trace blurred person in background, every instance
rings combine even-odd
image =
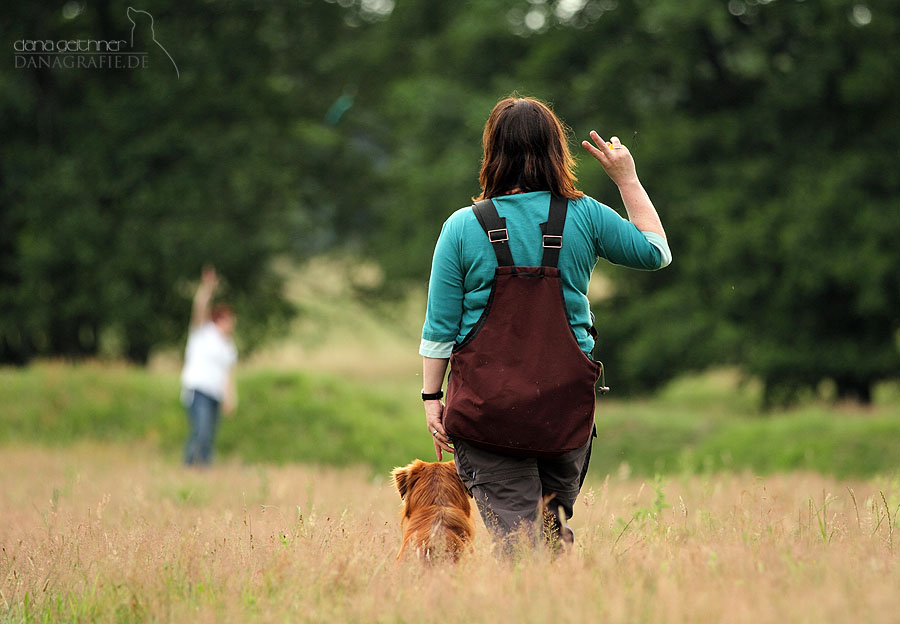
[[[570,544],[575,536],[567,524],[587,471],[594,428],[595,387],[603,366],[591,358],[596,336],[587,293],[592,271],[599,258],[633,269],[656,270],[669,265],[671,255],[660,219],[638,178],[631,152],[614,136],[607,142],[594,131],[582,145],[600,164],[619,189],[629,219],[578,190],[565,127],[548,106],[532,98],[509,97],[496,104],[484,128],[480,181],[483,191],[472,206],[455,211],[444,223],[434,251],[420,353],[423,357],[423,398],[427,425],[439,461],[443,451],[455,453],[456,471],[475,500],[487,527],[501,541],[522,528],[535,540],[540,534]],[[441,401],[443,380],[450,365],[446,405]],[[536,524],[543,508],[543,525]]]
[[[234,379],[234,369],[237,359],[237,351],[231,337],[236,323],[236,318],[230,306],[223,303],[211,304],[218,282],[218,277],[214,268],[209,266],[203,269],[201,282],[194,296],[190,329],[185,351],[185,361],[181,377],[182,387],[182,402],[187,412],[190,430],[186,444],[184,461],[188,465],[209,465],[219,418],[220,410],[229,416],[237,406],[237,394]]]

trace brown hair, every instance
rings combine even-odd
[[[490,198],[506,194],[515,189],[522,192],[549,191],[554,195],[571,199],[579,198],[584,194],[576,188],[575,164],[568,146],[567,129],[547,105],[535,98],[512,96],[500,101],[493,109],[485,125],[483,136],[484,155],[480,175],[480,182],[483,192],[477,199]]]
[[[233,309],[229,304],[225,303],[218,303],[213,306],[211,312],[210,317],[213,322],[218,322],[222,318],[226,316],[233,316]]]

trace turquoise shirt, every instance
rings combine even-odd
[[[470,205],[453,213],[444,224],[434,251],[420,355],[441,358],[449,357],[454,344],[461,342],[477,323],[488,301],[497,265],[496,256]],[[593,349],[594,342],[589,333],[592,321],[587,293],[592,270],[600,257],[616,264],[643,270],[655,270],[666,266],[672,258],[664,239],[659,234],[642,232],[610,208],[589,197],[569,200],[558,265],[560,272],[567,316],[579,345],[587,353]],[[510,248],[515,264],[521,266],[540,266],[543,251],[540,224],[548,220],[550,192],[540,191],[492,198],[499,214],[506,219]]]

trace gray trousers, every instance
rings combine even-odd
[[[527,458],[506,456],[487,451],[461,441],[454,441],[456,468],[462,481],[475,500],[486,526],[496,539],[503,539],[520,530],[534,531],[537,526],[538,514],[542,509],[551,534],[555,534],[561,542],[574,542],[574,534],[565,521],[573,515],[574,504],[582,485],[589,465],[592,437],[585,446],[555,458]]]

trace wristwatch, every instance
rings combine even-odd
[[[421,395],[423,401],[436,400],[443,398],[444,394],[442,390],[434,393],[425,393],[423,389]]]

